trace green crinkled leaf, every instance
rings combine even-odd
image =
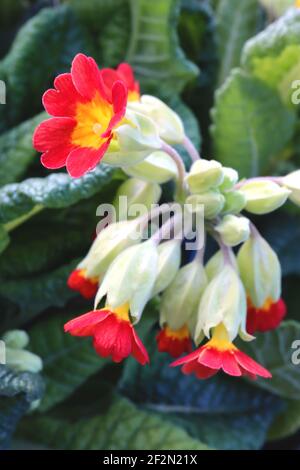
[[[220,0],[216,12],[216,34],[220,63],[218,77],[218,82],[220,86],[229,75],[232,68],[239,66],[241,53],[243,47],[246,41],[257,32],[260,16],[260,7],[257,0]]]
[[[70,290],[67,286],[67,280],[70,273],[77,265],[79,260],[75,260],[68,264],[42,274],[37,274],[31,277],[21,278],[15,280],[1,281],[0,286],[0,297],[1,301],[5,300],[9,302],[10,306],[7,316],[3,315],[2,320],[1,329],[11,328],[31,319],[38,314],[49,307],[62,307],[72,298],[76,295],[74,291]],[[14,312],[12,316],[11,309]]]
[[[30,347],[31,351],[40,356],[43,361],[43,376],[45,380],[46,390],[39,408],[40,411],[46,411],[66,398],[70,395],[93,374],[103,368],[109,361],[99,357],[93,349],[91,338],[82,338],[74,337],[69,334],[64,333],[63,327],[64,323],[74,317],[91,309],[89,305],[85,311],[78,312],[78,307],[76,312],[67,315],[62,313],[49,318],[38,323],[30,329]],[[46,336],[43,332],[47,332]]]
[[[32,145],[32,137],[34,129],[41,121],[47,117],[46,113],[41,113],[35,117],[2,134],[0,137],[0,163],[1,167],[0,180],[0,186],[14,182],[24,175],[24,173],[36,155],[36,152]]]
[[[285,107],[276,93],[266,85],[259,80],[249,76],[238,69],[234,69],[226,83],[217,91],[215,106],[212,113],[213,122],[212,133],[214,148],[214,157],[224,165],[233,167],[239,171],[240,177],[248,177],[267,173],[273,159],[285,146],[292,137],[295,126],[295,113]]]
[[[28,372],[15,373],[10,370],[4,365],[0,365],[0,394],[1,398],[0,403],[0,449],[4,449],[8,447],[10,442],[11,437],[21,417],[26,413],[30,406],[30,403],[38,399],[42,396],[44,388],[42,379],[39,375]]]
[[[73,179],[65,173],[54,173],[44,178],[30,178],[20,183],[6,185],[0,189],[0,223],[6,223],[27,214],[37,206],[41,206],[45,208],[59,209],[67,207],[92,196],[107,186],[112,180],[114,176],[120,175],[117,170],[102,163],[93,171],[78,179]]]
[[[291,85],[293,81],[299,79],[300,71],[300,11],[296,9],[292,9],[286,13],[286,15],[280,18],[257,36],[248,41],[244,49],[242,57],[242,64],[245,69],[271,87],[276,88],[279,92],[284,102],[290,104],[291,102],[291,94],[293,91]]]
[[[190,435],[211,447],[221,449],[258,449],[263,445],[269,425],[282,407],[279,399],[269,394],[255,391],[255,388],[243,382],[219,375],[211,379],[202,381],[193,376],[185,376],[179,368],[170,368],[169,365],[172,360],[169,356],[158,352],[154,337],[156,333],[153,329],[145,334],[146,339],[145,343],[151,359],[151,363],[149,367],[140,368],[130,359],[126,362],[123,376],[120,386],[121,391],[138,404],[147,410],[156,412],[165,419],[171,419],[174,423],[183,427],[188,431]]]
[[[162,0],[158,2],[150,2],[147,0],[130,0],[132,15],[132,32],[129,47],[126,56],[126,60],[134,66],[137,77],[141,81],[143,89],[150,90],[155,90],[159,87],[161,93],[180,92],[189,80],[197,76],[198,70],[196,66],[185,58],[183,51],[180,48],[175,25],[177,24],[180,7],[180,0]]]
[[[285,321],[276,330],[261,334],[256,334],[256,340],[249,343],[243,343],[243,350],[269,370],[272,374],[272,380],[266,380],[258,379],[254,384],[284,398],[295,400],[299,400],[300,388],[300,366],[292,363],[292,356],[297,350],[292,348],[293,342],[300,339],[300,323],[293,321]]]
[[[208,450],[206,446],[191,437],[183,430],[168,422],[164,421],[153,415],[139,410],[132,404],[124,399],[116,399],[106,413],[90,419],[76,421],[71,423],[57,418],[45,417],[34,417],[27,420],[20,426],[21,435],[35,442],[54,448],[73,450],[167,450]]]
[[[0,107],[0,129],[4,129],[18,123],[23,119],[32,116],[41,109],[41,97],[44,90],[51,86],[53,79],[56,75],[69,69],[71,61],[77,52],[89,52],[90,45],[71,8],[67,4],[55,8],[43,9],[25,24],[20,30],[9,53],[3,61],[1,71],[5,77],[0,76],[5,82],[7,87],[8,105]],[[46,48],[46,53],[41,53],[42,48]]]
[[[282,439],[295,433],[300,429],[300,400],[287,400],[287,407],[285,411],[276,418],[269,431],[268,436],[269,439],[272,440]]]

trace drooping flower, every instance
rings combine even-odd
[[[80,293],[84,298],[89,299],[93,298],[95,296],[98,289],[99,279],[98,277],[88,277],[86,269],[74,269],[71,273],[68,279],[67,284],[69,288]]]
[[[139,82],[135,80],[134,74],[131,66],[127,63],[121,63],[115,70],[111,68],[106,68],[101,71],[103,79],[106,89],[106,93],[109,95],[111,92],[114,83],[119,80],[123,81],[126,85],[128,90],[128,101],[139,101],[140,97],[140,87]]]
[[[70,73],[61,74],[54,81],[55,88],[44,92],[43,103],[47,112],[54,117],[42,122],[35,131],[33,138],[33,145],[37,151],[42,152],[41,161],[46,168],[57,169],[66,166],[67,170],[72,177],[78,177],[95,168],[104,155],[114,137],[114,129],[122,124],[126,110],[127,98],[127,87],[120,79],[112,85],[110,96],[107,95],[101,73],[94,59],[79,53],[73,60]]]
[[[120,362],[131,354],[140,364],[144,365],[149,362],[148,354],[142,342],[136,333],[129,317],[129,305],[125,304],[116,308],[112,308],[108,306],[102,309],[92,311],[71,320],[64,325],[64,330],[74,336],[89,336],[93,337],[93,344],[96,351],[101,357],[106,357],[111,356],[114,362]]]
[[[185,352],[192,352],[192,343],[188,327],[186,324],[177,330],[173,330],[166,324],[159,332],[156,337],[157,344],[159,352],[166,352],[170,354],[174,358],[181,356]]]
[[[278,327],[286,315],[287,311],[285,302],[281,298],[275,302],[270,298],[267,299],[263,305],[259,308],[255,307],[252,303],[250,298],[248,298],[247,319],[247,324],[246,328],[248,333],[252,334],[257,331],[264,332],[275,329]]]
[[[231,376],[246,376],[256,380],[257,376],[267,378],[271,378],[270,372],[256,362],[247,355],[238,349],[230,340],[226,329],[222,323],[214,329],[212,337],[206,344],[200,347],[195,351],[188,355],[175,361],[171,365],[172,367],[179,366],[183,366],[181,371],[185,374],[195,374],[198,379],[205,379],[214,375],[220,370]]]

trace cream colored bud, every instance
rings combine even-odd
[[[193,193],[202,193],[210,189],[218,187],[222,183],[224,178],[222,166],[218,161],[212,160],[209,161],[204,159],[201,159],[194,162],[189,173],[186,178],[187,183],[192,194]]]
[[[172,158],[166,153],[162,151],[158,150],[150,154],[146,159],[134,166],[124,167],[124,170],[128,175],[137,177],[146,181],[162,184],[172,179],[176,179],[178,175],[178,170],[176,164]]]
[[[208,281],[209,282],[216,276],[221,272],[225,265],[225,261],[223,253],[220,249],[211,257],[205,266],[205,269]],[[235,270],[238,270],[238,267],[236,258],[233,251],[229,250],[228,254],[229,254],[231,264],[234,266]]]
[[[273,211],[277,209],[285,203],[291,191],[271,181],[261,180],[255,181],[250,181],[242,186],[240,190],[246,197],[246,210],[252,213],[257,214],[265,214]]]
[[[224,193],[225,203],[223,208],[222,213],[226,214],[228,213],[235,214],[239,214],[245,207],[247,202],[246,197],[241,191],[236,190],[232,190]]]
[[[177,273],[180,265],[181,257],[181,240],[170,240],[160,244],[158,247],[158,266],[157,275],[154,286],[152,290],[152,296],[154,296],[165,290],[168,286],[173,280]]]
[[[14,349],[25,349],[29,342],[29,337],[25,330],[10,330],[5,333],[2,338],[5,343],[6,347],[8,347]]]
[[[300,206],[300,170],[296,170],[283,178],[283,183],[285,187],[291,191],[289,198],[295,204]]]
[[[118,216],[118,220],[128,220],[128,215],[127,210],[132,206],[136,204],[140,205],[140,207],[144,210],[140,211],[140,215],[149,211],[152,205],[157,204],[160,199],[162,191],[160,186],[156,183],[152,183],[148,182],[135,178],[130,178],[120,185],[116,194],[114,202],[114,206],[117,212]],[[126,207],[121,202],[121,197],[126,197]]]
[[[228,246],[232,247],[244,242],[249,238],[250,232],[250,223],[248,219],[244,217],[238,217],[234,215],[225,215],[219,224],[216,225],[215,229],[220,235],[223,243]]]
[[[219,188],[222,191],[226,191],[232,189],[237,182],[238,180],[238,172],[232,168],[227,167],[223,167],[223,181]]]
[[[224,206],[225,199],[223,195],[217,191],[211,190],[201,194],[196,194],[189,196],[186,200],[186,204],[190,205],[190,208],[187,208],[193,212],[201,212],[203,206],[204,211],[204,215],[206,219],[212,219],[216,217],[220,213]]]

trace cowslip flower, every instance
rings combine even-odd
[[[270,372],[237,348],[230,340],[225,325],[221,324],[214,328],[212,337],[207,343],[188,355],[175,361],[171,365],[172,367],[179,366],[183,366],[181,371],[185,374],[195,374],[198,379],[205,379],[211,377],[216,374],[220,370],[231,376],[246,376],[254,380],[258,376],[266,378],[271,378]]]
[[[267,331],[276,328],[281,322],[286,314],[286,308],[281,296],[281,270],[280,263],[276,254],[269,244],[258,232],[254,232],[248,240],[243,244],[238,253],[237,259],[241,277],[247,292],[247,302],[248,306],[247,313],[247,331],[251,334],[256,331]]]
[[[160,331],[157,335],[156,338],[159,353],[160,352],[166,352],[170,354],[174,358],[181,356],[184,352],[188,353],[192,351],[192,342],[190,336],[189,330],[187,325],[185,324],[177,330],[173,330],[166,324]]]
[[[250,298],[248,298],[247,319],[246,330],[251,334],[255,333],[256,331],[263,332],[269,331],[277,328],[286,316],[287,310],[285,302],[280,298],[274,303],[269,297],[265,302],[260,308],[255,307],[252,303]]]
[[[79,292],[84,298],[89,299],[93,298],[95,296],[98,289],[99,279],[98,277],[88,277],[86,269],[76,269],[71,272],[68,278],[67,283],[68,287],[72,290]]]
[[[108,306],[102,309],[92,311],[71,320],[64,325],[64,330],[74,336],[89,336],[93,337],[93,345],[98,355],[105,357],[111,356],[114,362],[120,362],[131,354],[140,364],[144,365],[149,362],[148,354],[142,342],[136,333],[129,317],[129,305],[125,304],[117,308],[112,308]]]
[[[140,97],[140,87],[139,82],[135,80],[134,74],[132,69],[130,65],[126,63],[121,63],[115,70],[111,68],[106,68],[102,69],[102,76],[106,89],[106,93],[109,95],[111,92],[114,83],[120,80],[126,84],[128,91],[128,101],[130,102],[135,101],[139,101]]]
[[[110,224],[97,235],[84,259],[79,263],[75,270],[71,272],[67,282],[69,288],[79,292],[84,298],[89,299],[93,298],[97,292],[99,283],[110,265],[117,255],[121,253],[125,248],[140,243],[142,232],[139,228],[140,224],[140,220],[136,219],[131,221],[122,221]]]
[[[47,112],[54,117],[42,122],[35,131],[33,138],[33,144],[36,150],[42,152],[41,162],[47,169],[57,169],[66,166],[67,170],[72,177],[78,177],[95,168],[106,152],[114,136],[113,130],[122,123],[126,111],[127,97],[127,87],[121,80],[114,82],[109,97],[106,92],[101,73],[94,59],[79,53],[73,60],[70,73],[61,74],[54,81],[55,88],[46,91],[43,96],[43,104]]]

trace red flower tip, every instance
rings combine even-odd
[[[174,358],[181,356],[185,352],[192,352],[192,343],[190,337],[189,331],[187,326],[185,325],[181,328],[177,330],[173,330],[166,325],[157,335],[156,338],[157,343],[159,352],[166,352],[170,354]]]
[[[281,298],[277,302],[273,302],[272,299],[267,299],[262,307],[258,308],[254,306],[248,297],[247,322],[247,331],[252,334],[257,331],[264,332],[275,329],[278,327],[286,315],[287,311],[285,302]]]
[[[98,289],[99,279],[95,277],[91,278],[86,277],[86,271],[81,269],[75,269],[70,275],[68,279],[67,284],[69,288],[80,293],[84,298],[89,299],[93,298],[95,296]]]
[[[106,308],[89,312],[72,320],[65,324],[64,330],[75,336],[92,336],[95,350],[102,357],[106,357],[111,356],[114,362],[120,362],[131,354],[140,364],[144,365],[149,362],[149,357],[147,352],[130,321],[127,304],[113,310]]]
[[[182,365],[182,373],[187,374],[193,373],[200,379],[208,378],[216,374],[219,370],[223,370],[227,374],[233,376],[247,376],[254,380],[259,376],[266,378],[271,378],[271,373],[233,345],[228,338],[228,335],[223,325],[219,325],[214,331],[212,339],[192,353],[175,361],[170,365],[173,367]]]
[[[128,92],[128,101],[138,101],[140,98],[140,89],[139,82],[135,80],[133,70],[131,66],[127,63],[121,63],[116,70],[110,68],[106,68],[101,70],[101,74],[105,88],[107,96],[111,97],[111,90],[114,83],[119,80],[126,84]]]
[[[89,171],[93,170],[103,157],[111,142],[115,137],[113,130],[122,123],[125,114],[127,102],[127,86],[120,78],[112,83],[108,94],[101,72],[93,58],[78,53],[72,62],[71,73],[60,74],[54,81],[54,88],[45,92],[43,98],[43,105],[52,118],[42,122],[36,129],[33,136],[33,146],[38,152],[42,152],[41,162],[47,169],[57,169],[65,166],[71,177],[80,177]]]

